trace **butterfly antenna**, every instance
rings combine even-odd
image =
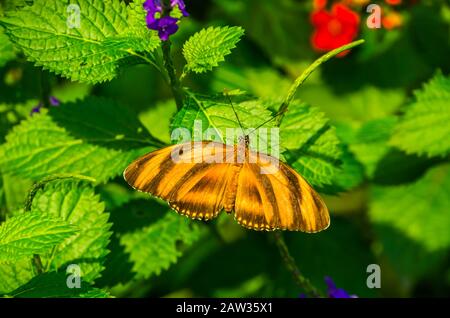
[[[242,124],[240,120],[234,107],[234,105],[228,93],[227,92],[223,93],[226,95],[230,103],[237,120],[239,125],[241,129],[243,134],[245,134],[245,132]]]
[[[250,131],[248,135],[252,134],[254,132],[266,124],[277,118],[277,117],[281,115],[286,111],[282,110],[278,112],[277,112],[273,117],[267,120],[261,124],[259,125],[251,131]]]

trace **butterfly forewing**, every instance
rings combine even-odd
[[[171,207],[181,214],[198,219],[210,219],[216,216],[225,206],[229,206],[226,193],[239,170],[233,162],[234,148],[220,143],[208,142],[194,142],[180,145],[170,146],[151,153],[137,160],[126,169],[124,176],[127,182],[136,189],[151,194],[167,201]],[[227,156],[232,159],[227,162]]]

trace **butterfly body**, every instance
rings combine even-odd
[[[196,219],[208,220],[214,218],[223,210],[234,215],[237,222],[245,227],[256,230],[273,230],[277,229],[298,230],[306,232],[316,232],[327,228],[329,224],[329,214],[324,202],[309,184],[290,167],[275,158],[249,149],[248,136],[236,145],[228,145],[211,141],[193,142],[170,146],[147,154],[133,162],[124,172],[125,179],[135,189],[149,193],[168,202],[169,206],[181,214]]]

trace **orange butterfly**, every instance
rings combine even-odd
[[[168,202],[170,207],[179,213],[195,219],[209,220],[215,217],[223,210],[234,215],[236,221],[244,227],[256,230],[273,230],[278,229],[309,232],[317,232],[327,228],[330,222],[328,210],[324,202],[311,186],[292,168],[273,157],[249,149],[249,139],[248,135],[237,145],[230,145],[209,141],[191,142],[169,146],[145,155],[128,166],[124,173],[125,180],[135,189],[151,194]]]

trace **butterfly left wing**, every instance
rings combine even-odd
[[[248,162],[244,163],[239,175],[235,206],[235,217],[238,223],[245,227],[257,230],[268,230],[283,229],[307,232],[318,232],[328,227],[330,221],[327,207],[315,190],[294,170],[282,162],[272,157],[250,151]]]
[[[226,200],[225,193],[228,185],[233,179],[238,170],[235,164],[225,162],[227,158],[234,158],[234,148],[220,143],[208,142],[193,142],[179,145],[170,146],[145,155],[128,166],[124,173],[125,180],[135,189],[152,194],[168,202],[171,207],[179,213],[193,218],[207,220],[216,216],[223,208]]]

